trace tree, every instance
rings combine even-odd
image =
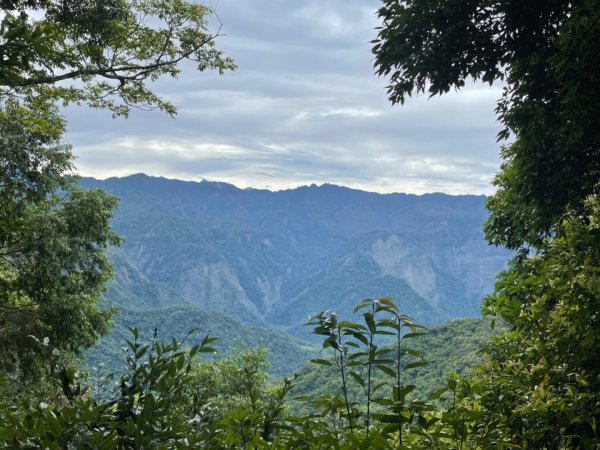
[[[502,422],[512,436],[517,436],[533,448],[557,448],[561,445],[569,445],[573,448],[595,448],[600,442],[600,435],[596,424],[600,422],[600,372],[598,368],[600,357],[600,210],[600,197],[596,193],[585,200],[582,213],[565,218],[555,227],[555,236],[545,249],[530,257],[518,257],[512,260],[507,270],[500,274],[494,294],[484,300],[484,311],[508,322],[512,330],[493,341],[488,350],[492,358],[484,373],[491,380],[495,378],[494,388],[503,393],[503,406],[511,409],[510,419]],[[489,401],[486,407],[500,415],[498,403]]]
[[[269,383],[266,370],[269,365],[265,348],[249,349],[235,348],[229,357],[208,361],[197,361],[193,364],[189,378],[183,390],[184,400],[178,405],[183,416],[196,418],[195,423],[198,428],[207,427],[212,429],[212,442],[215,448],[222,448],[224,441],[232,445],[247,447],[252,440],[254,444],[272,441],[284,416],[284,399],[292,385],[290,380],[284,379],[275,384]]]
[[[108,108],[116,115],[127,115],[132,106],[144,108],[157,107],[172,115],[176,112],[176,108],[150,90],[145,83],[165,75],[176,77],[180,71],[179,64],[187,60],[195,63],[198,70],[217,69],[220,73],[234,68],[234,63],[215,48],[215,41],[220,32],[210,33],[206,21],[212,11],[208,6],[182,0],[61,0],[54,2],[42,0],[1,0],[2,20],[0,24],[0,97],[15,96],[27,99],[37,105],[44,101],[85,102],[94,107]]]
[[[105,285],[112,275],[112,268],[104,253],[107,246],[119,244],[119,238],[110,228],[110,220],[117,200],[98,190],[77,190],[71,148],[60,141],[65,125],[56,104],[84,103],[92,107],[107,108],[115,115],[127,115],[131,107],[144,108],[158,107],[173,116],[175,107],[154,93],[146,84],[164,75],[177,77],[182,62],[193,61],[199,71],[215,69],[221,72],[235,68],[232,61],[215,48],[215,40],[220,34],[208,31],[207,19],[212,11],[208,6],[182,0],[0,0],[0,178],[0,373],[9,374],[11,379],[20,380],[27,374],[39,375],[49,358],[43,357],[49,346],[66,355],[77,354],[108,330],[112,311],[96,306]]]
[[[484,226],[488,241],[517,251],[508,268],[499,275],[494,294],[484,301],[484,311],[507,324],[509,330],[491,341],[487,349],[490,359],[468,400],[481,406],[485,419],[478,429],[492,425],[506,445],[518,445],[522,448],[596,448],[600,443],[597,424],[600,419],[598,396],[600,373],[597,363],[600,343],[599,300],[598,183],[600,175],[600,3],[596,0],[539,2],[386,0],[378,15],[384,20],[374,45],[377,73],[390,77],[388,91],[391,101],[402,103],[411,94],[428,91],[432,96],[463,87],[467,79],[504,83],[504,92],[495,110],[503,127],[498,139],[513,139],[501,149],[502,167],[494,182],[497,192],[486,201],[491,214]]]
[[[110,219],[117,200],[99,190],[82,191],[76,188],[75,179],[67,175],[72,168],[72,156],[70,147],[59,142],[64,123],[56,116],[48,116],[46,110],[38,113],[8,101],[0,114],[0,350],[0,373],[9,373],[15,378],[39,373],[45,361],[41,357],[49,342],[57,351],[75,352],[94,343],[98,335],[108,332],[111,310],[96,308],[106,281],[112,276],[112,268],[104,254],[106,246],[119,244],[119,238],[110,228]]]
[[[426,91],[433,96],[463,87],[469,78],[489,83],[504,81],[504,93],[495,110],[504,129],[498,134],[501,140],[514,136],[514,142],[502,148],[503,166],[494,183],[498,189],[488,202],[491,214],[485,228],[489,241],[515,249],[523,245],[538,245],[553,233],[553,228],[568,211],[581,211],[586,197],[592,193],[596,182],[600,179],[600,80],[598,58],[600,51],[600,8],[597,0],[536,2],[480,0],[465,1],[383,0],[384,6],[377,12],[383,23],[373,47],[377,74],[389,77],[388,95],[393,103],[403,103],[408,95]]]

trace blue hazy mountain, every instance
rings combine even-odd
[[[507,251],[486,245],[480,226],[488,214],[483,205],[485,196],[452,196],[438,193],[421,195],[371,193],[328,184],[307,186],[275,192],[255,189],[240,189],[230,184],[217,182],[187,182],[137,174],[131,176],[104,180],[82,179],[81,185],[101,188],[122,199],[112,224],[125,239],[121,248],[111,253],[117,268],[117,276],[106,297],[107,302],[138,310],[168,308],[188,305],[226,315],[243,323],[284,327],[301,338],[307,333],[300,327],[310,313],[329,309],[348,314],[359,299],[390,295],[402,306],[403,311],[422,323],[432,325],[451,318],[478,315],[480,300],[491,290],[495,274],[503,267],[508,255]]]

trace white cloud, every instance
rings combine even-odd
[[[104,177],[140,172],[184,179],[204,178],[231,182],[243,187],[288,188],[304,184],[329,182],[382,192],[407,192],[490,193],[489,181],[499,166],[495,138],[498,128],[493,111],[500,89],[472,84],[461,92],[428,99],[425,95],[410,99],[403,107],[389,105],[385,91],[386,80],[374,77],[369,42],[375,35],[377,0],[341,0],[292,2],[281,0],[222,0],[216,5],[226,34],[217,45],[237,60],[239,70],[221,77],[211,73],[198,74],[186,67],[178,80],[162,80],[155,84],[156,90],[179,106],[179,115],[174,121],[157,112],[135,112],[130,119],[113,121],[107,112],[74,107],[68,110],[70,129],[67,140],[72,143],[79,157],[77,164],[81,174]]]

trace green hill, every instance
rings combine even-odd
[[[431,394],[444,386],[449,373],[454,372],[465,375],[484,359],[479,349],[495,331],[490,328],[490,320],[467,318],[453,320],[429,329],[425,335],[411,340],[407,343],[408,346],[424,355],[429,364],[404,372],[402,376],[404,384],[413,384],[417,387],[413,392],[414,397],[425,400],[431,398]],[[341,394],[341,383],[339,374],[334,368],[308,363],[299,372],[292,395],[306,395],[313,399],[324,394]],[[357,400],[361,400],[363,393],[359,386],[351,383],[350,388],[351,397]],[[376,374],[378,382],[387,381],[386,375]],[[307,407],[302,403],[295,403],[295,407],[306,411]],[[328,353],[322,352],[318,358],[325,358],[330,357]]]

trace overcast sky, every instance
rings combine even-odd
[[[386,80],[374,76],[370,41],[376,37],[378,0],[219,0],[216,7],[226,35],[218,39],[218,47],[235,59],[239,69],[223,76],[186,70],[179,79],[156,82],[155,90],[178,105],[179,113],[174,120],[159,112],[134,111],[130,118],[113,120],[109,112],[74,107],[67,110],[69,125],[67,141],[74,145],[79,173],[102,178],[142,172],[153,175],[190,180],[204,179],[229,182],[241,187],[280,189],[315,183],[333,183],[372,191],[419,193],[433,192],[487,194],[491,192],[490,180],[499,167],[498,146],[495,140],[499,127],[492,113],[501,88],[473,85],[459,92],[429,99],[425,95],[411,99],[402,106],[391,106],[386,97]]]

